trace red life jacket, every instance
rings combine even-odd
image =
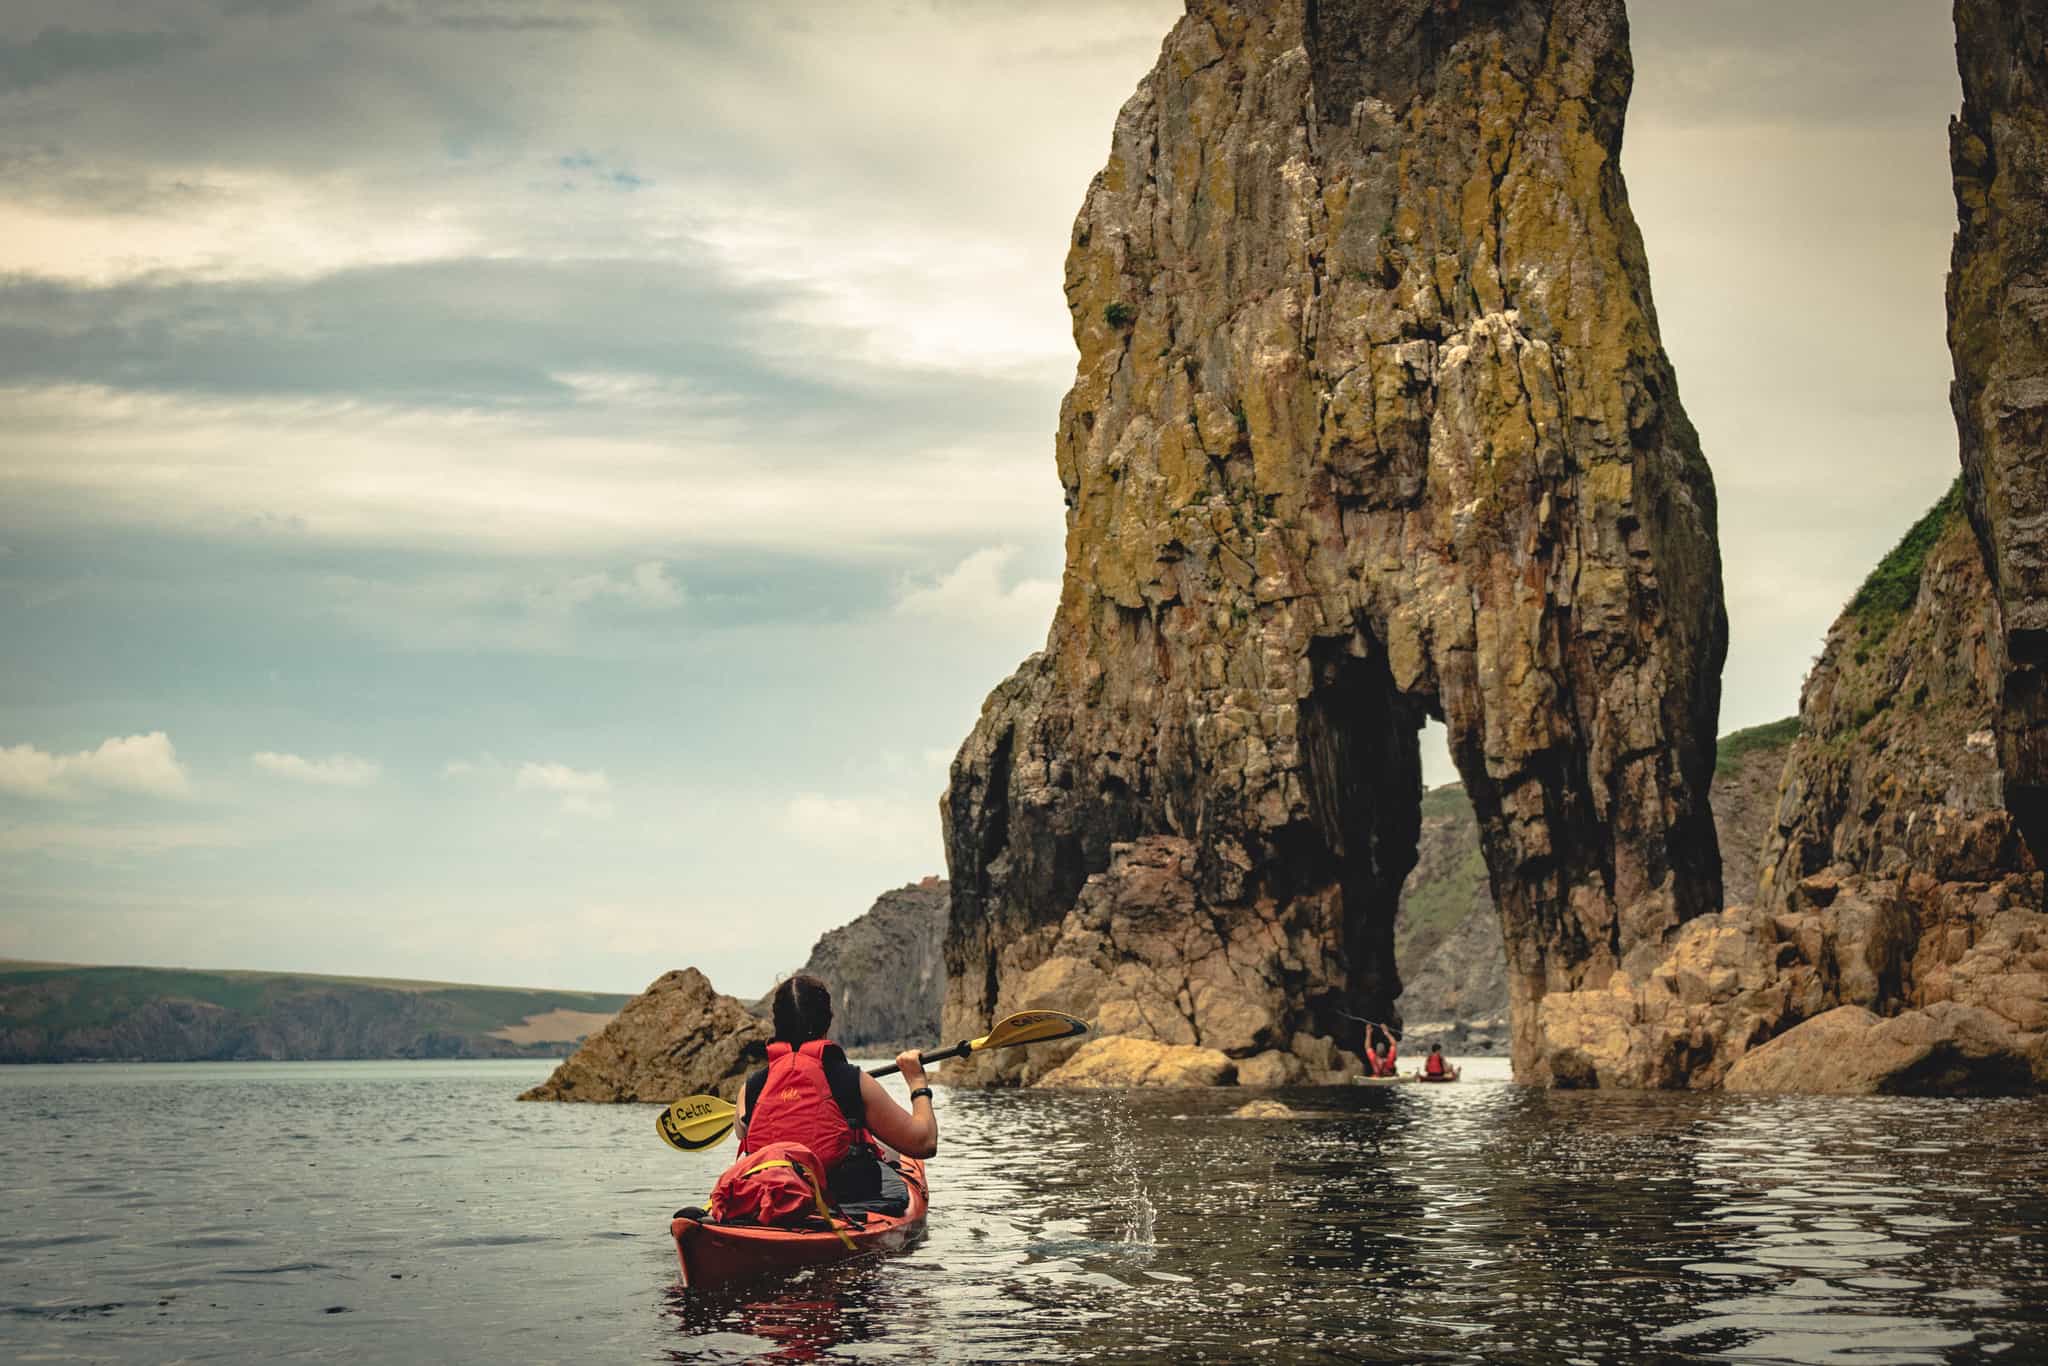
[[[840,1164],[863,1135],[852,1127],[835,1099],[821,1061],[828,1041],[814,1040],[793,1049],[789,1043],[778,1041],[768,1045],[769,1068],[757,1102],[748,1116],[742,1153],[752,1153],[775,1143],[798,1143],[815,1155],[827,1171]]]
[[[1428,1057],[1425,1064],[1425,1070],[1428,1075],[1435,1076],[1443,1076],[1445,1071],[1445,1063],[1441,1054],[1432,1052]]]
[[[1371,1064],[1375,1076],[1390,1077],[1397,1075],[1396,1062],[1398,1044],[1390,1043],[1385,1052],[1375,1053],[1368,1046],[1368,1059]]]

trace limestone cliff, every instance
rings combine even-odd
[[[2048,3],[2043,0],[1956,0],[1955,15],[1964,107],[1951,127],[1951,157],[1959,216],[1949,283],[1949,339],[1956,372],[1952,391],[1970,519],[1983,550],[1999,617],[1994,635],[1997,714],[1995,732],[2004,799],[2039,862],[2048,862],[2048,459],[2048,231]]]
[[[948,886],[943,879],[931,877],[882,894],[861,917],[820,937],[802,970],[823,979],[832,990],[835,1019],[833,1037],[849,1049],[893,1053],[907,1047],[929,1048],[940,1039],[939,1020],[944,984],[943,935],[950,900]],[[773,992],[754,1005],[755,1014],[768,1016]]]
[[[588,1039],[543,1083],[520,1095],[521,1100],[666,1103],[685,1095],[711,1093],[731,1100],[748,1072],[766,1064],[766,1047],[774,1032],[739,1000],[717,993],[702,972],[689,968],[665,973],[643,993],[630,999],[608,1025]]]
[[[1631,72],[1621,0],[1283,0],[1261,5],[1195,0],[1127,105],[1074,227],[1065,283],[1080,360],[1055,441],[1068,518],[1066,575],[1047,646],[994,691],[956,759],[943,807],[952,887],[945,1034],[1039,1004],[1093,1016],[1100,1033],[1220,1052],[1243,1080],[1344,1074],[1362,1017],[1395,1016],[1394,911],[1419,835],[1418,726],[1440,715],[1476,815],[1503,922],[1518,1069],[1531,1074],[1546,1051],[1538,1007],[1548,992],[1604,985],[1631,955],[1656,952],[1684,921],[1720,906],[1720,864],[1707,802],[1724,637],[1712,483],[1659,341],[1646,264],[1617,163]],[[966,1072],[983,1080],[1029,1081],[1063,1062],[1060,1048],[994,1054]]]

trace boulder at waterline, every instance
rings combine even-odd
[[[1056,1089],[1088,1089],[1143,1086],[1148,1087],[1204,1087],[1228,1084],[1235,1079],[1236,1066],[1228,1056],[1218,1050],[1187,1045],[1168,1045],[1153,1040],[1120,1036],[1092,1038],[1056,1069],[1037,1080],[1037,1086]]]
[[[582,1044],[546,1081],[521,1095],[521,1100],[668,1103],[680,1096],[709,1093],[731,1100],[748,1072],[765,1064],[772,1028],[736,999],[716,992],[707,978],[694,967],[667,972],[639,995],[630,999],[609,1024]]]
[[[1726,1077],[1725,1088],[1732,1091],[1849,1094],[2005,1095],[2026,1092],[2048,1077],[2048,1038],[2037,1034],[2022,1042],[2009,1022],[1990,1011],[1944,1002],[1886,1018],[1858,1006],[1842,1006],[1806,1021],[1740,1058]]]

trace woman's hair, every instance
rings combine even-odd
[[[813,975],[798,973],[783,981],[773,994],[772,1013],[776,1039],[794,1045],[828,1037],[832,1020],[832,1006],[830,990],[824,981]]]

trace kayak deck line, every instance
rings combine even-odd
[[[911,1244],[923,1234],[928,1206],[928,1189],[924,1161],[902,1156],[896,1166],[910,1192],[910,1202],[902,1216],[869,1214],[861,1226],[846,1228],[844,1240],[835,1230],[716,1224],[682,1214],[672,1218],[670,1227],[685,1287],[699,1292],[768,1275],[839,1262],[863,1255],[897,1251]]]

